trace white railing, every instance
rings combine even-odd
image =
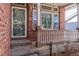
[[[77,41],[79,37],[77,36],[79,35],[78,31],[59,31],[47,30],[41,30],[37,32],[37,42],[42,43],[46,43],[55,42],[66,41],[70,40],[68,41]]]

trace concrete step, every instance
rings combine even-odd
[[[30,55],[36,54],[34,53],[37,51],[36,48],[32,48],[29,46],[21,46],[11,49],[11,56],[22,56],[27,55],[25,56]]]
[[[28,40],[22,39],[24,40],[12,40],[11,45],[11,56],[42,56],[49,55],[49,50],[48,46],[43,46],[39,48],[35,48],[35,46],[34,48],[35,42]]]
[[[48,46],[43,46],[39,48],[34,48],[33,46],[33,48],[29,46],[19,46],[21,47],[17,47],[13,49],[11,49],[11,56],[46,56],[50,54],[50,51]]]
[[[37,52],[39,56],[46,56],[50,55],[50,53],[49,46],[43,46],[39,48],[37,48]]]
[[[18,46],[22,46],[31,45],[33,43],[29,40],[25,39],[20,39],[22,40],[12,40],[11,43],[11,49]]]
[[[11,56],[21,56],[34,55],[34,56],[37,55],[36,52],[36,48],[34,48],[35,46],[35,42],[25,39],[21,39],[23,40],[12,40],[11,43]]]

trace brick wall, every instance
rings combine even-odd
[[[5,55],[9,55],[10,51],[10,4],[0,3],[0,55],[4,56]]]
[[[32,26],[33,28],[32,23],[32,10],[33,10],[31,2],[30,5],[28,2],[27,7],[27,23],[28,21],[27,26],[27,34],[28,34],[27,38],[31,40],[36,40],[36,30],[33,30]]]
[[[64,30],[64,26],[65,14],[65,9],[62,5],[60,8],[59,6],[59,16],[60,22],[59,20],[60,23],[59,24],[60,30]]]

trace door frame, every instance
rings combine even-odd
[[[27,9],[25,8],[20,7],[12,6],[12,16],[11,14],[12,20],[12,25],[11,29],[12,35],[11,33],[12,38],[22,38],[27,37]],[[25,36],[13,36],[13,8],[21,9],[25,10]]]

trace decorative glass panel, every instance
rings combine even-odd
[[[59,12],[59,8],[58,7],[54,7],[53,10],[53,12]]]
[[[25,36],[25,9],[15,8],[13,8],[13,36]]]
[[[52,9],[52,7],[51,6],[41,5],[41,9],[43,10],[47,10],[51,11]]]
[[[58,14],[54,14],[54,20],[53,18],[54,25],[54,29],[59,29],[59,21]]]
[[[38,16],[37,10],[33,10],[33,22],[32,20],[33,25],[33,29],[36,29],[37,24],[37,20]]]
[[[33,6],[34,9],[37,9],[38,6],[37,3],[34,3]]]
[[[43,28],[47,28],[47,29],[51,28],[51,26],[52,22],[51,24],[52,18],[52,14],[46,13],[41,13],[42,26]]]
[[[12,3],[12,5],[19,6],[27,7],[26,6],[26,4],[24,3]]]

